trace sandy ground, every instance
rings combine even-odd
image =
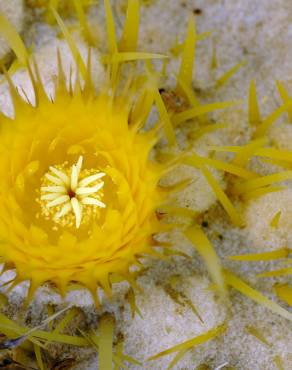
[[[179,256],[168,261],[146,260],[148,269],[137,281],[144,290],[137,293],[137,304],[142,313],[143,319],[138,316],[132,319],[125,297],[128,289],[125,283],[115,286],[113,301],[109,302],[103,297],[103,307],[99,314],[107,311],[115,314],[117,326],[116,334],[123,335],[126,353],[142,361],[163,350],[202,333],[228,320],[228,328],[224,336],[189,351],[173,369],[180,370],[193,370],[204,364],[206,369],[218,369],[224,364],[224,369],[252,370],[276,370],[277,366],[272,359],[277,355],[281,356],[284,370],[292,369],[292,344],[291,323],[279,317],[235,292],[231,291],[229,307],[217,297],[210,287],[210,281],[205,267],[191,245],[178,233],[172,233],[171,239],[178,249],[188,252],[192,257],[189,261]],[[213,30],[213,38],[217,45],[218,71],[211,71],[212,45],[210,38],[200,42],[196,52],[196,73],[193,84],[203,101],[219,101],[234,99],[246,99],[250,80],[256,78],[263,113],[268,114],[280,101],[275,85],[276,80],[282,80],[291,91],[292,59],[291,37],[292,2],[287,0],[154,0],[142,8],[140,50],[170,53],[177,39],[182,40],[190,12],[194,15],[199,33]],[[291,187],[283,194],[272,195],[242,206],[242,213],[246,220],[246,228],[240,229],[231,226],[228,218],[216,202],[213,194],[198,173],[194,173],[195,185],[180,197],[192,207],[204,212],[202,216],[207,234],[214,245],[224,264],[266,295],[275,300],[272,287],[275,282],[284,282],[289,279],[256,279],[256,273],[272,267],[272,263],[244,263],[227,261],[226,256],[234,254],[254,253],[290,245],[291,233],[291,208],[292,196]],[[60,45],[66,61],[70,59],[68,52],[56,38],[56,32],[41,22],[39,17],[27,10],[27,16],[30,21],[23,36],[28,40],[34,40],[36,55],[40,57],[45,82],[49,85],[49,74],[55,74],[56,65],[51,62],[56,45]],[[204,152],[210,143],[233,145],[246,142],[250,137],[247,122],[246,106],[233,110],[228,110],[217,115],[213,119],[229,124],[223,133],[210,135],[205,139],[194,144],[195,149]],[[89,294],[85,292],[73,292],[66,297],[66,302],[73,302],[84,310],[87,322],[94,326],[97,320]],[[280,148],[291,149],[292,143],[286,138],[292,132],[286,116],[270,130],[270,136]],[[32,308],[32,320],[36,320],[44,305],[48,303],[62,303],[59,297],[42,287],[38,292]],[[214,79],[239,61],[248,62],[229,82],[220,89],[214,89]],[[203,324],[187,304],[182,305],[173,300],[171,285],[173,276],[177,277],[179,291],[191,300],[203,319]],[[128,369],[166,370],[173,356],[166,356],[156,361],[145,362],[142,367],[129,364]],[[103,19],[100,12],[93,8],[90,13],[91,23],[98,22],[98,36],[101,41],[104,36]],[[284,214],[283,223],[278,231],[269,230],[269,220],[279,209]],[[94,354],[85,354],[86,359],[73,369],[97,369],[97,359]],[[0,101],[5,111],[12,112],[4,83],[0,92]],[[10,295],[10,304],[17,304],[25,293],[25,287],[18,287]],[[265,345],[247,331],[247,326],[254,326],[271,345]],[[170,64],[169,77],[165,82],[165,87],[171,86],[174,80],[172,73],[178,65],[178,59]],[[118,20],[122,21],[121,9],[126,1],[116,0],[114,6]],[[14,76],[15,82],[25,84],[26,78],[21,71]],[[102,76],[102,69],[97,62],[96,75]],[[217,173],[223,184],[226,182],[222,174]],[[263,166],[265,174],[270,169]]]

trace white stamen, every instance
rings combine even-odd
[[[50,170],[62,180],[65,185],[69,185],[70,183],[69,177],[65,174],[62,172],[51,166],[50,169]]]
[[[69,213],[72,209],[72,207],[71,203],[66,203],[62,208],[60,212],[57,213],[55,217],[57,218],[57,219],[62,217]]]
[[[54,200],[48,203],[47,206],[48,208],[56,206],[64,203],[68,201],[69,199],[70,201],[70,197],[67,195],[63,195],[61,196],[60,196]]]
[[[105,183],[101,180],[106,174],[98,171],[95,173],[91,170],[86,169],[82,171],[83,157],[80,156],[76,164],[74,164],[68,169],[64,169],[66,162],[63,166],[49,167],[52,173],[46,173],[44,177],[43,185],[40,189],[41,192],[39,200],[45,217],[47,218],[51,215],[55,222],[65,226],[73,226],[74,220],[76,228],[80,227],[82,222],[88,221],[95,213],[95,208],[104,208],[107,206],[100,200],[103,195],[102,189]],[[81,175],[82,179],[78,180]]]
[[[41,195],[40,199],[43,200],[53,200],[62,195],[59,193],[51,193],[49,194]]]
[[[79,176],[82,166],[83,160],[83,156],[80,156],[77,162],[76,167],[78,172],[78,176]]]
[[[46,192],[55,193],[59,193],[63,194],[66,193],[66,188],[65,190],[64,186],[47,186],[45,187],[41,187],[41,191]]]
[[[90,176],[89,176],[83,179],[79,182],[79,186],[82,187],[86,186],[95,181],[100,179],[105,176],[105,173],[101,173],[103,172],[97,174]]]
[[[52,174],[47,173],[45,176],[46,178],[56,185],[63,185],[64,183],[61,179],[51,175]]]
[[[94,205],[98,206],[102,208],[105,208],[106,206],[105,204],[97,199],[89,197],[85,197],[87,198],[83,198],[81,202],[83,203],[81,204],[88,205]]]
[[[71,190],[75,192],[76,189],[78,185],[78,170],[76,165],[74,165],[72,166],[71,175],[71,182],[70,187],[71,185]]]
[[[101,183],[93,187],[80,187],[76,190],[76,194],[79,195],[85,195],[92,194],[97,192],[103,187],[104,183],[102,181]]]
[[[71,199],[71,203],[73,211],[75,215],[76,223],[76,228],[79,228],[81,223],[82,213],[82,209],[80,204],[76,198],[75,197]]]

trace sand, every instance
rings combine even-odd
[[[189,254],[192,258],[174,257],[166,261],[145,260],[146,271],[137,280],[143,290],[136,292],[137,305],[141,311],[142,318],[137,314],[133,320],[125,295],[129,292],[127,284],[116,284],[111,302],[101,295],[103,305],[100,311],[96,312],[90,295],[84,291],[70,292],[65,299],[83,310],[88,325],[95,328],[99,316],[105,312],[114,313],[116,320],[116,335],[124,337],[124,352],[144,363],[142,367],[129,363],[128,369],[166,370],[173,356],[167,356],[155,361],[145,361],[152,355],[200,334],[227,321],[228,325],[226,333],[217,339],[189,351],[173,369],[180,370],[193,370],[204,364],[213,370],[221,368],[244,370],[277,370],[273,357],[280,355],[285,370],[292,367],[292,344],[291,323],[235,292],[230,290],[230,305],[219,299],[212,289],[205,265],[188,241],[177,231],[168,236],[178,249]],[[202,101],[220,101],[234,99],[246,99],[250,80],[256,78],[263,113],[268,114],[280,101],[275,85],[275,80],[282,80],[291,91],[292,60],[291,33],[292,2],[288,0],[196,0],[154,0],[142,9],[140,49],[155,52],[170,53],[177,40],[183,38],[189,14],[194,14],[199,32],[213,31],[213,38],[217,45],[218,71],[211,71],[212,45],[210,38],[199,42],[196,54],[196,73],[192,82]],[[275,282],[286,282],[289,278],[271,279],[257,279],[256,274],[268,268],[273,268],[273,263],[243,263],[230,261],[226,257],[233,254],[256,253],[290,245],[292,188],[290,183],[287,190],[241,205],[246,224],[242,229],[231,226],[229,220],[201,175],[195,169],[191,175],[194,183],[178,196],[179,202],[201,212],[201,219],[205,230],[225,265],[270,298],[276,300],[272,287]],[[57,40],[57,32],[42,22],[38,14],[26,9],[27,13],[32,20],[30,28],[24,34],[25,39],[36,41],[35,53],[40,62],[43,79],[48,90],[53,91],[49,76],[56,73],[56,64],[52,62],[56,48],[60,47],[66,66],[73,62],[63,41]],[[208,155],[208,145],[237,145],[250,139],[245,105],[237,109],[230,109],[215,115],[214,120],[227,123],[227,128],[222,132],[208,135],[203,139],[192,143],[192,149]],[[38,290],[30,311],[31,322],[38,322],[40,313],[48,303],[62,305],[62,299],[45,287]],[[291,149],[291,144],[286,135],[291,135],[288,117],[283,115],[282,123],[277,122],[270,131],[270,136],[279,148]],[[214,79],[239,61],[248,62],[228,83],[219,89],[214,89]],[[97,358],[93,351],[79,351],[80,362],[74,369],[84,370],[97,368]],[[10,307],[17,305],[26,293],[27,286],[19,286],[9,295]],[[8,114],[12,114],[6,84],[1,84],[0,105]],[[174,291],[192,301],[202,318],[203,324],[187,303],[179,304],[173,295]],[[99,39],[103,39],[103,17],[93,8],[90,12],[92,22],[99,20]],[[171,63],[169,74],[162,87],[168,88],[173,85],[174,78],[172,73],[178,65],[178,59]],[[247,331],[251,326],[257,329],[271,345],[267,346]],[[14,77],[14,82],[27,86],[27,77],[23,71],[18,71]],[[272,229],[270,223],[272,216],[281,210],[280,228]],[[97,87],[105,73],[98,61],[95,72]],[[121,9],[125,2],[117,0],[114,4],[117,17],[122,21]],[[271,171],[270,165],[253,163],[254,168],[260,168],[263,175]],[[224,188],[228,180],[219,172],[215,171]],[[179,175],[183,178],[185,169],[181,167]],[[182,131],[182,143],[186,140]],[[100,57],[96,51],[96,61]]]

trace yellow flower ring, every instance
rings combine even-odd
[[[87,64],[82,59],[74,42],[58,14],[52,10],[76,61],[77,68],[82,80],[67,88],[61,58],[58,53],[58,81],[53,101],[46,95],[36,64],[29,61],[28,53],[21,39],[9,22],[0,16],[0,29],[10,44],[21,64],[27,66],[37,102],[33,105],[25,98],[21,97],[10,79],[9,73],[4,70],[9,84],[15,112],[14,119],[1,115],[0,149],[1,153],[0,180],[0,257],[6,269],[15,269],[16,275],[10,288],[24,281],[30,281],[30,287],[27,297],[28,302],[38,287],[47,282],[52,283],[63,296],[73,285],[82,285],[88,289],[98,304],[96,291],[99,286],[110,296],[112,282],[127,280],[133,285],[131,265],[141,266],[140,259],[146,254],[161,256],[158,252],[168,251],[169,244],[157,242],[156,235],[175,226],[161,222],[159,210],[165,208],[169,214],[178,212],[194,221],[192,212],[173,206],[169,193],[188,184],[187,180],[164,189],[159,185],[162,177],[184,158],[177,150],[172,150],[176,143],[175,129],[158,89],[158,74],[150,63],[146,63],[145,71],[135,72],[136,61],[143,59],[161,58],[161,55],[137,52],[139,10],[137,1],[130,1],[123,34],[119,44],[116,39],[113,18],[109,2],[105,0],[109,53],[102,60],[108,64],[108,77],[98,94],[92,84],[89,52]],[[215,282],[224,290],[224,283],[220,263],[213,248],[197,226],[186,235],[198,248]],[[190,20],[178,81],[190,98],[188,84],[191,80],[195,38],[194,25]],[[166,152],[157,162],[152,148],[163,136]],[[154,127],[145,129],[149,114],[156,107],[160,117]],[[202,168],[211,179],[212,186],[215,181],[197,158],[190,158],[188,165]],[[203,107],[206,112],[230,106],[228,102]],[[187,111],[177,115],[178,124],[189,118]],[[133,62],[128,69],[127,61]],[[157,246],[164,248],[157,251]],[[168,255],[175,252],[169,250]]]
[[[0,137],[1,159],[0,180],[1,198],[0,227],[1,239],[0,252],[4,261],[12,261],[17,271],[17,281],[30,280],[33,290],[46,281],[54,282],[63,293],[71,281],[80,282],[93,292],[98,284],[108,291],[108,275],[113,272],[123,275],[128,272],[129,265],[134,264],[136,256],[148,252],[153,244],[152,236],[163,229],[156,216],[157,207],[162,204],[165,197],[158,187],[158,183],[166,167],[149,160],[149,152],[155,142],[155,135],[151,133],[139,133],[135,124],[129,124],[129,112],[135,108],[122,97],[114,98],[102,93],[96,97],[94,91],[85,89],[71,93],[60,88],[53,103],[41,95],[36,108],[26,103],[14,93],[16,113],[15,119],[3,118]]]

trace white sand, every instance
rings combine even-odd
[[[103,299],[104,305],[100,312],[114,312],[117,320],[116,334],[121,332],[125,340],[125,352],[141,361],[176,344],[200,334],[228,319],[228,328],[226,334],[218,339],[188,352],[174,369],[179,370],[193,370],[203,363],[213,369],[227,362],[229,367],[244,370],[277,370],[272,360],[274,355],[280,355],[287,370],[292,367],[291,324],[231,290],[231,311],[208,290],[210,282],[204,264],[190,244],[177,233],[172,233],[172,240],[178,249],[186,251],[194,258],[190,261],[178,256],[169,261],[147,260],[148,271],[137,280],[144,292],[137,292],[137,304],[143,315],[143,320],[138,316],[131,318],[129,307],[124,298],[128,286],[122,283],[115,288],[112,304]],[[291,39],[292,4],[290,0],[196,0],[154,0],[152,5],[142,10],[140,49],[168,53],[178,37],[183,38],[188,16],[194,9],[201,9],[202,14],[195,16],[199,32],[214,30],[214,36],[218,44],[219,75],[239,61],[246,60],[247,64],[227,85],[218,90],[213,90],[214,74],[210,72],[211,50],[210,40],[200,41],[197,51],[197,71],[193,85],[201,90],[202,99],[214,101],[246,97],[250,79],[256,78],[261,99],[268,97],[262,104],[262,111],[268,114],[280,101],[274,85],[275,79],[283,80],[291,87],[292,58]],[[250,263],[230,262],[224,257],[232,254],[253,253],[269,250],[288,244],[291,238],[291,188],[284,193],[273,194],[251,203],[244,208],[247,226],[241,230],[230,226],[229,219],[218,205],[214,205],[214,196],[203,180],[194,172],[195,180],[185,193],[179,195],[180,200],[201,211],[206,211],[203,217],[208,223],[207,233],[226,266],[237,273],[270,298],[275,299],[272,288],[274,282],[288,279],[256,279],[255,274],[267,268],[272,269],[274,263]],[[208,135],[206,142],[194,143],[194,149],[205,151],[207,143],[226,143],[230,145],[244,142],[250,138],[245,107],[213,115],[219,122],[228,122],[228,128],[218,135]],[[50,73],[56,73],[51,61],[57,44],[61,46],[67,66],[70,58],[63,43],[54,41],[55,32],[48,33],[48,27],[40,24],[34,29],[42,33],[36,52],[40,58],[46,86]],[[67,296],[66,301],[73,302],[84,310],[88,322],[95,326],[97,319],[90,296],[85,292],[74,292]],[[179,283],[176,289],[192,300],[204,320],[203,326],[189,307],[178,304],[169,294],[170,277],[177,274]],[[59,304],[62,300],[46,288],[41,288],[32,307],[32,318],[36,321],[44,305],[51,302]],[[290,128],[276,123],[270,133],[279,147],[292,148],[287,138]],[[155,362],[145,362],[143,369],[166,370],[172,356],[166,356]],[[269,348],[245,331],[246,325],[253,325],[273,345]],[[93,353],[90,358],[78,365],[75,369],[97,369],[97,361]],[[279,209],[282,213],[279,229],[271,229],[268,222]],[[19,303],[26,290],[18,286],[10,297],[11,303]],[[9,110],[7,96],[3,87],[0,105]],[[42,40],[51,40],[45,47],[40,47]],[[136,370],[142,367],[129,364],[128,369]],[[170,66],[174,71],[179,61],[173,61]],[[100,39],[103,35],[102,19],[100,19]],[[124,1],[115,1],[116,11]],[[20,71],[16,81],[25,81]],[[171,74],[165,85],[171,85],[173,78]],[[262,172],[270,170],[265,166]],[[83,357],[88,358],[88,351]],[[218,175],[223,182],[222,174]]]

